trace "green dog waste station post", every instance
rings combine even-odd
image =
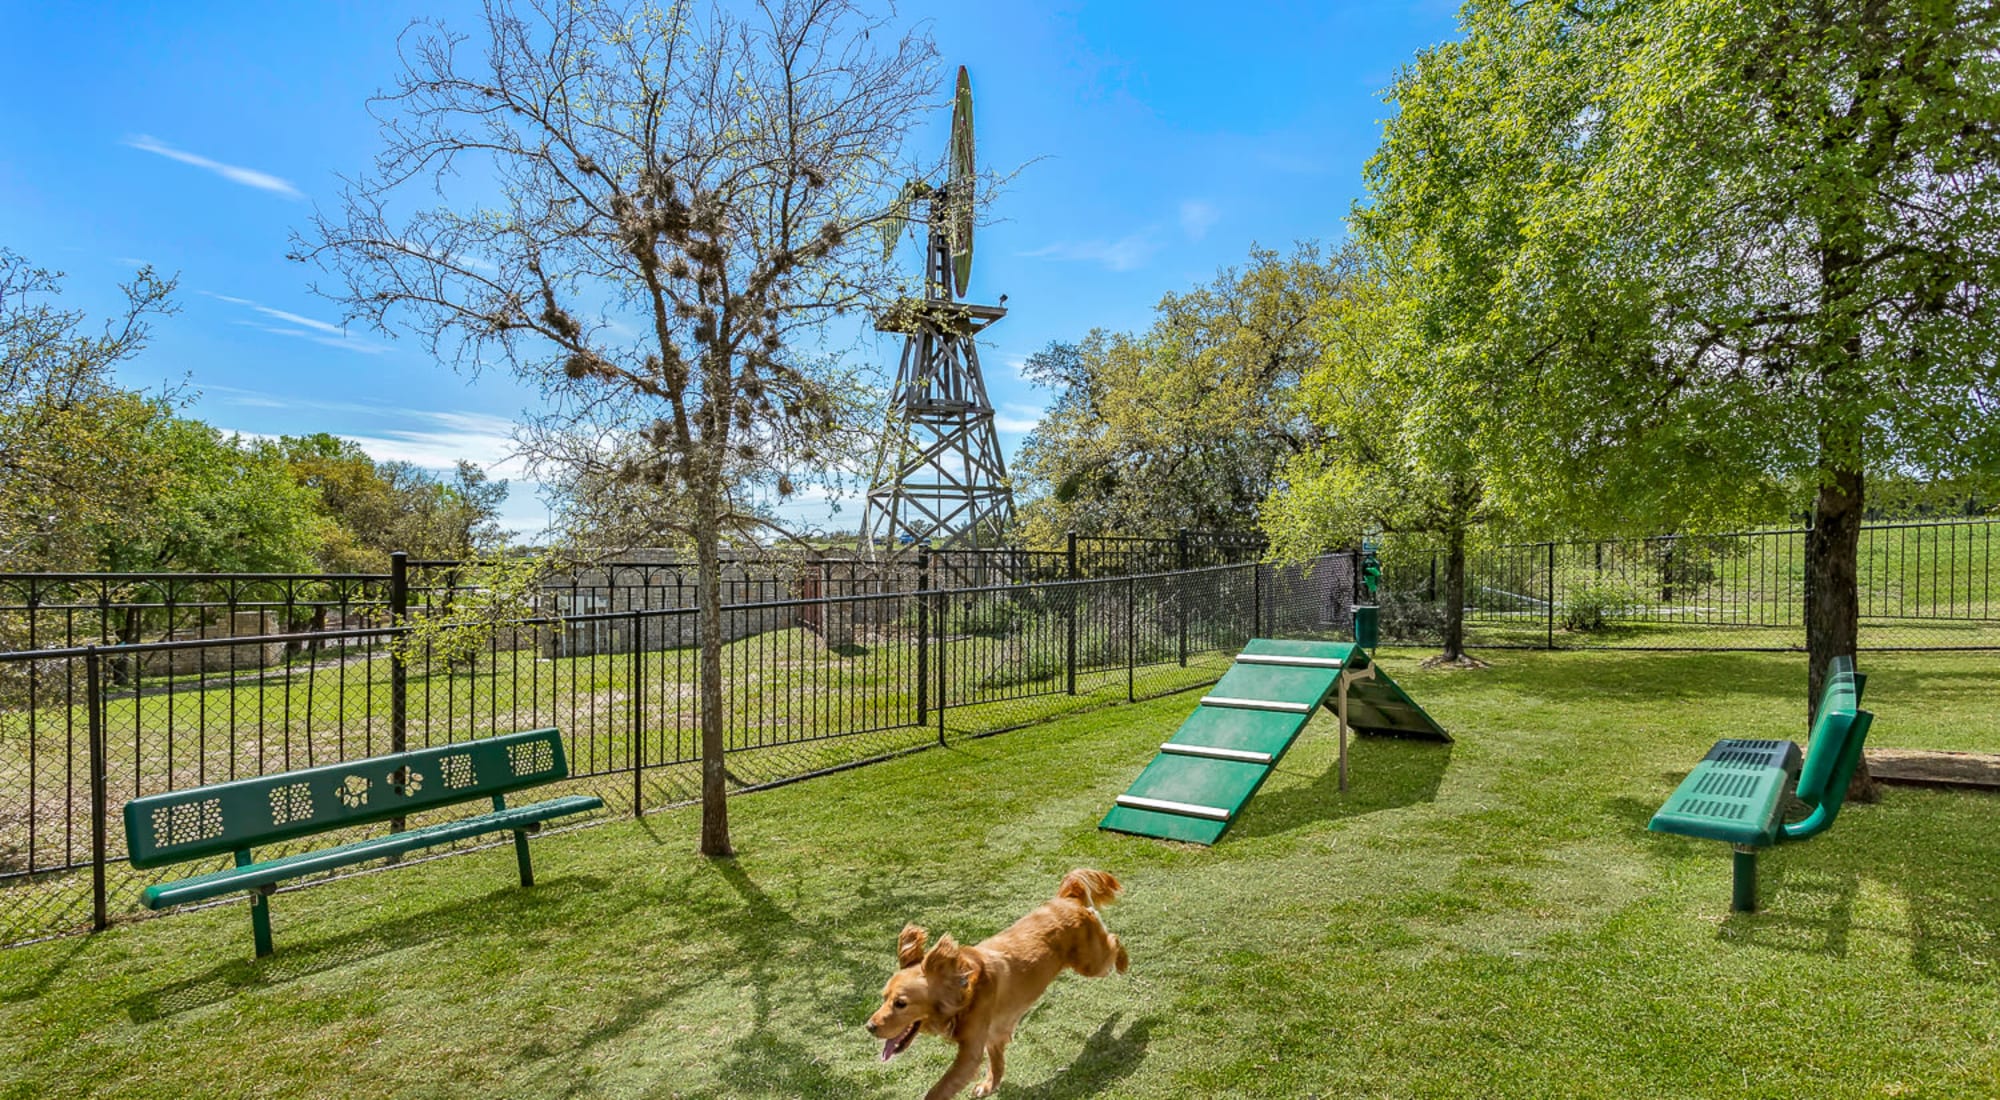
[[[1339,788],[1347,790],[1346,748],[1349,731],[1450,741],[1448,734],[1371,660],[1363,644],[1273,639],[1253,639],[1236,658],[1232,666],[1100,822],[1101,829],[1210,845],[1216,842],[1321,706],[1334,710],[1339,728]]]
[[[1353,632],[1356,644],[1363,649],[1372,651],[1379,645],[1379,607],[1372,605],[1358,605],[1353,608]]]

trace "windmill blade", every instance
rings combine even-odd
[[[958,296],[967,295],[972,267],[975,214],[975,170],[972,96],[967,69],[962,65],[958,72],[952,126],[948,193],[950,206],[948,226],[950,232],[954,279]]]
[[[879,217],[875,227],[881,243],[884,261],[890,258],[908,227],[915,204],[931,193],[929,186],[920,181],[913,180],[905,183],[895,198]]]

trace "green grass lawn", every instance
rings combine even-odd
[[[739,860],[710,863],[692,855],[697,815],[682,809],[537,840],[537,887],[513,887],[506,847],[279,894],[274,903],[278,955],[253,964],[245,907],[234,903],[0,953],[0,1096],[402,1096],[903,1097],[921,1095],[948,1062],[948,1047],[931,1037],[887,1067],[860,1026],[893,964],[895,933],[907,919],[975,941],[1042,901],[1072,865],[1110,869],[1129,889],[1106,919],[1130,944],[1132,972],[1106,981],[1063,977],[1018,1032],[1002,1097],[1994,1097],[2000,1079],[2000,798],[1892,788],[1879,804],[1850,806],[1830,834],[1765,858],[1765,912],[1730,916],[1727,849],[1645,832],[1644,821],[1716,736],[1799,736],[1804,670],[1795,655],[1498,653],[1486,672],[1418,672],[1413,653],[1389,653],[1386,665],[1459,740],[1454,746],[1366,739],[1352,751],[1353,789],[1336,792],[1331,721],[1317,720],[1219,847],[1204,850],[1096,831],[1095,821],[1195,702],[1189,694],[1100,711],[740,798],[731,805]],[[1879,656],[1867,660],[1875,744],[2000,751],[1992,654]]]

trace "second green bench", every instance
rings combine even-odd
[[[1874,716],[1858,708],[1866,678],[1855,673],[1851,658],[1839,657],[1829,666],[1804,755],[1791,741],[1728,739],[1716,743],[1648,823],[1652,831],[1726,842],[1735,850],[1732,909],[1747,912],[1757,909],[1757,856],[1764,848],[1813,837],[1829,828],[1841,809]],[[1787,825],[1783,820],[1793,799],[1811,811],[1801,820]]]

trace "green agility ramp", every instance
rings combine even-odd
[[[1101,829],[1210,845],[1220,837],[1321,705],[1334,709],[1340,724],[1340,790],[1347,787],[1346,731],[1450,741],[1448,734],[1371,661],[1364,649],[1354,643],[1256,639],[1250,642],[1224,675],[1099,824]]]

